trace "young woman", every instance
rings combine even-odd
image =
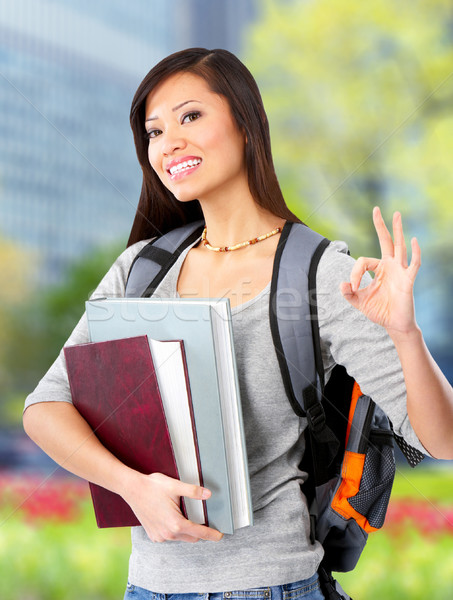
[[[151,598],[153,593],[189,594],[234,592],[227,596],[323,598],[316,573],[324,551],[318,542],[310,543],[307,505],[299,486],[305,477],[298,467],[304,446],[305,419],[297,419],[286,396],[269,327],[268,311],[271,268],[284,221],[300,221],[286,208],[273,167],[267,120],[256,83],[244,65],[226,50],[189,49],[170,56],[154,67],[139,86],[132,105],[131,120],[138,157],[143,170],[143,187],[127,250],[118,258],[93,295],[124,296],[126,278],[133,259],[150,238],[162,234],[182,224],[203,218],[206,225],[204,235],[184,251],[156,290],[160,297],[229,297],[231,304],[254,509],[254,525],[224,536],[216,530],[187,521],[179,511],[179,497],[209,498],[211,491],[158,474],[143,475],[123,465],[101,445],[71,403],[64,360],[61,355],[25,403],[24,426],[31,438],[66,469],[119,494],[130,504],[143,526],[132,529],[132,552],[126,597]],[[355,262],[343,252],[342,242],[331,243],[318,265],[317,284],[323,359],[327,375],[336,363],[344,364],[360,385],[387,413],[397,433],[423,452],[439,458],[453,458],[453,390],[431,358],[415,319],[412,289],[420,261],[418,242],[412,240],[412,259],[408,266],[400,214],[393,216],[393,240],[377,208],[372,215],[382,250],[382,259],[362,258]],[[66,344],[89,342],[86,320],[84,315]],[[365,273],[374,270],[374,281]]]

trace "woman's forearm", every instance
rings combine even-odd
[[[206,500],[211,496],[211,492],[200,486],[182,482],[159,473],[142,474],[126,466],[111,454],[98,440],[87,423],[81,416],[72,404],[65,402],[44,402],[29,406],[24,415],[24,428],[29,437],[61,466],[79,476],[121,495],[129,504],[152,541],[176,540],[194,542],[200,539],[215,541],[219,541],[223,534],[212,528],[189,521],[181,513],[179,506],[179,497],[184,496],[200,500]]]
[[[409,419],[417,435],[424,446],[433,457],[445,459],[453,459],[453,389],[432,357],[424,341],[422,333],[418,327],[406,334],[394,334],[390,333],[399,356],[405,379],[407,394],[407,407]]]
[[[102,486],[121,495],[125,492],[137,473],[122,463],[101,444],[87,423],[71,403],[64,402],[43,402],[27,407],[23,419],[24,428],[29,437],[51,457],[54,461],[67,470],[87,480]]]

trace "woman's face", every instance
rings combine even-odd
[[[222,196],[232,191],[248,185],[245,164],[245,134],[239,130],[233,118],[227,99],[211,91],[204,79],[191,73],[179,73],[169,77],[147,96],[145,125],[149,140],[148,153],[149,162],[161,181],[174,195],[179,201],[189,201],[197,198],[201,201]]]

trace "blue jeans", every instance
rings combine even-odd
[[[128,583],[125,595],[123,600],[299,600],[326,600],[319,586],[318,575],[316,574],[308,579],[278,586],[256,588],[240,591],[230,591],[215,593],[162,594],[155,593],[133,585]]]

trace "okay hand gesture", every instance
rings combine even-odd
[[[382,254],[381,259],[362,257],[358,259],[351,272],[350,282],[343,282],[340,286],[342,294],[352,305],[363,313],[372,321],[386,328],[389,334],[393,337],[407,334],[417,328],[415,316],[413,293],[414,282],[421,263],[421,252],[417,241],[414,237],[411,242],[412,257],[409,266],[407,260],[407,252],[403,232],[401,214],[397,211],[393,217],[393,239],[385,224],[379,208],[375,207],[373,211],[373,221],[378,237]],[[372,282],[366,287],[359,289],[360,282],[365,271],[373,271],[375,276]]]

